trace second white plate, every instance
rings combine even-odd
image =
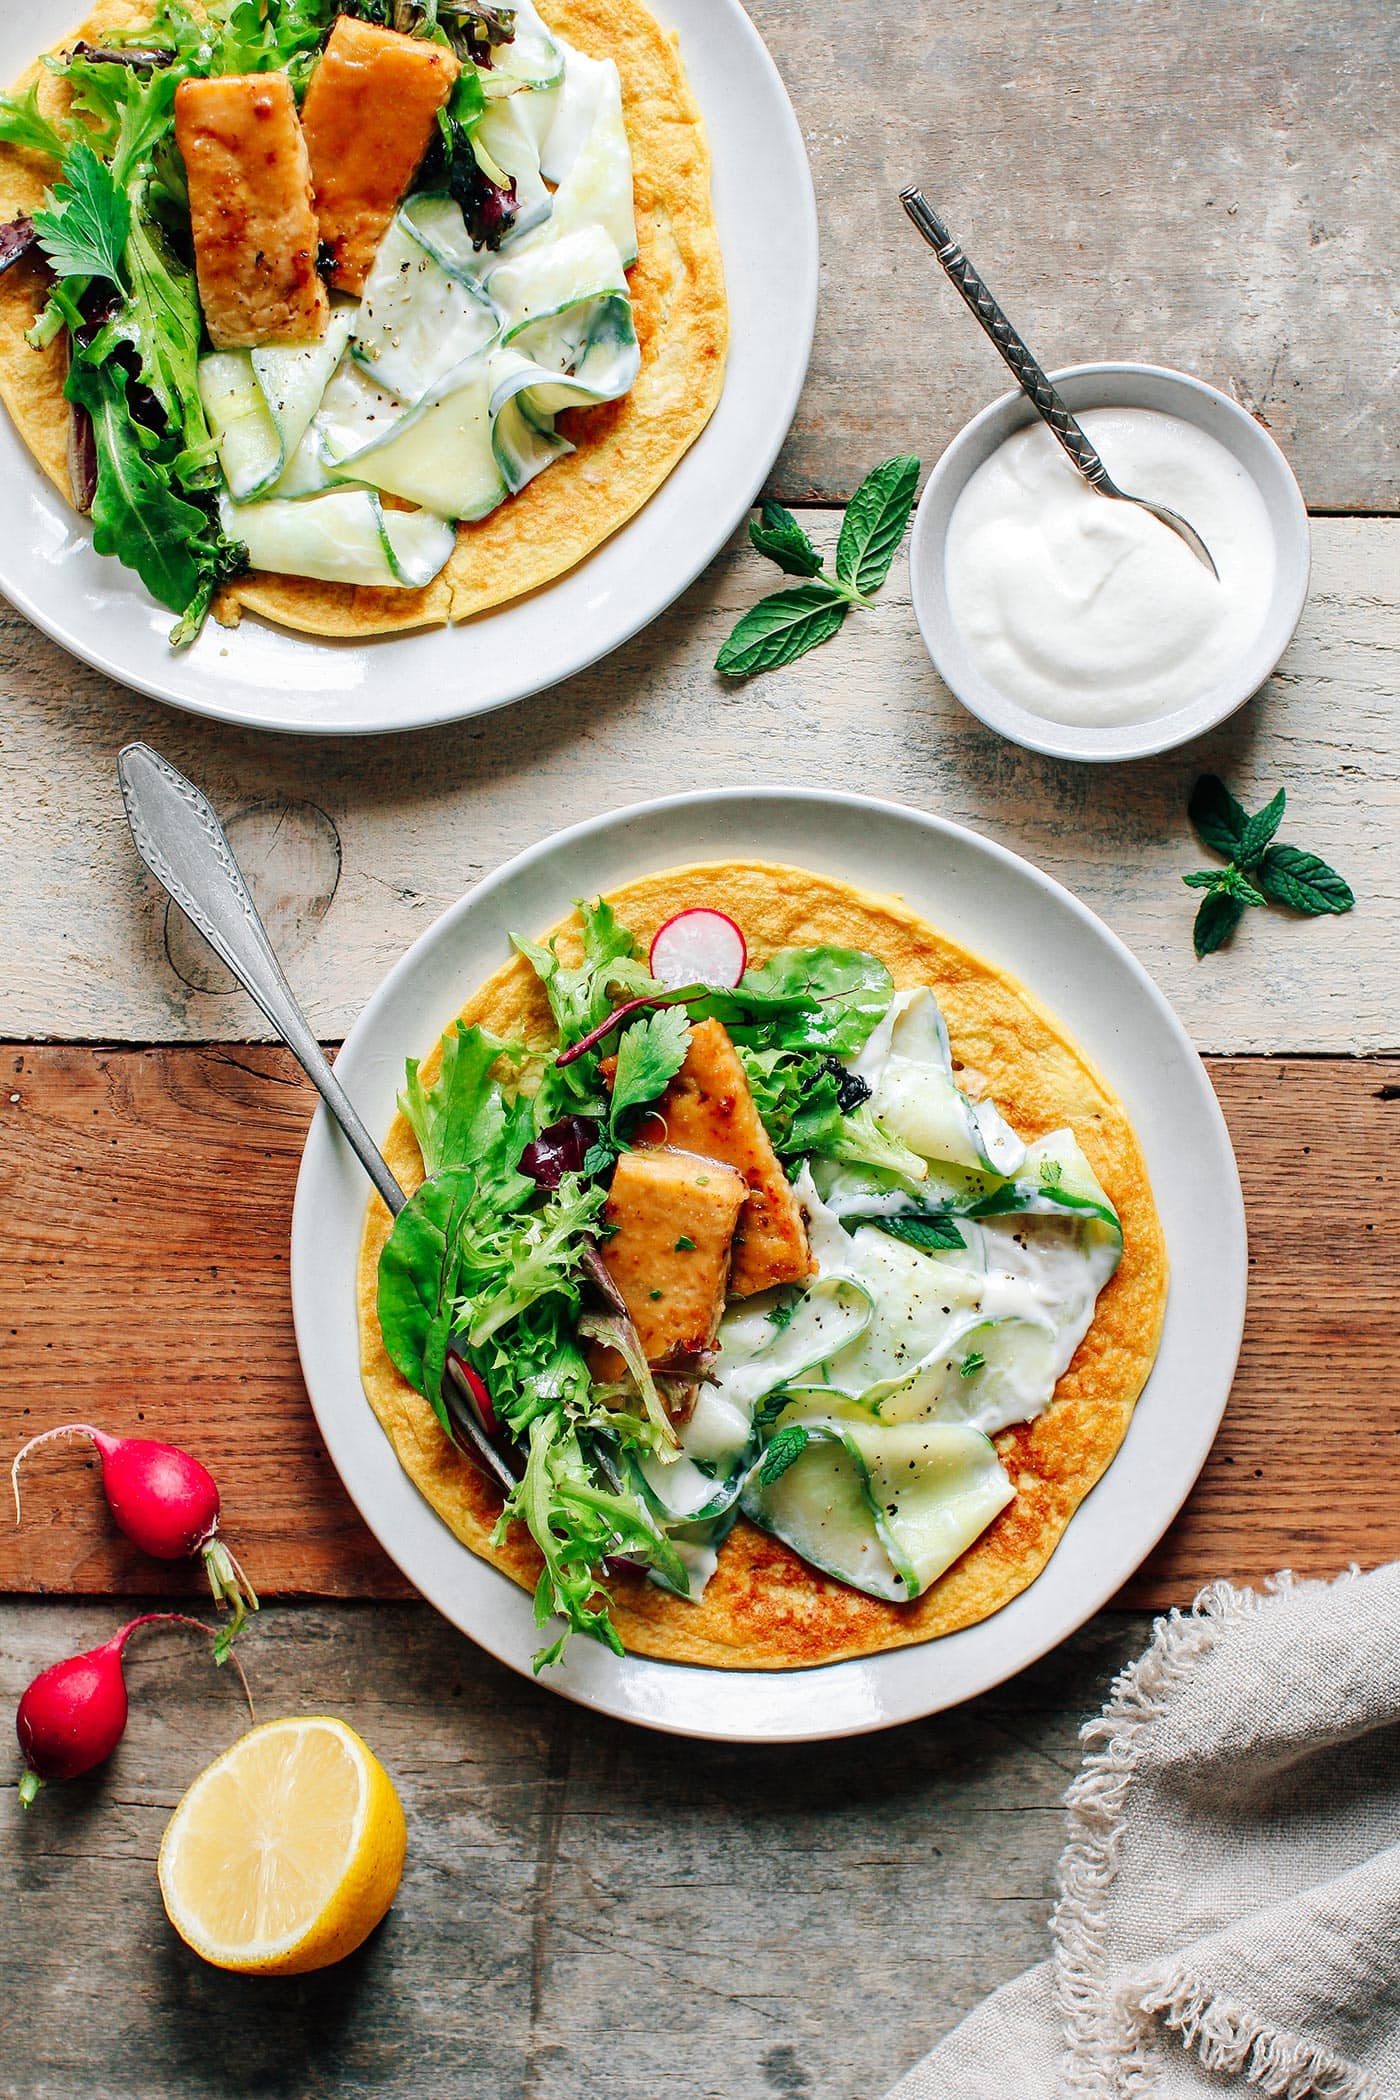
[[[713,558],[750,508],[786,436],[806,373],[815,320],[818,274],[816,209],[801,131],[776,69],[738,0],[648,0],[659,20],[679,34],[682,57],[706,122],[713,160],[713,195],[730,305],[730,349],[723,396],[706,431],[642,510],[591,557],[547,588],[462,625],[358,643],[300,637],[252,617],[230,632],[210,622],[196,645],[179,655],[168,646],[172,617],[153,602],[133,573],[93,551],[90,529],[54,491],[0,408],[0,591],[53,639],[111,678],[189,711],[249,727],[306,733],[375,733],[437,724],[472,716],[543,690],[607,654],[660,614]],[[0,9],[0,84],[8,82],[73,30],[80,0],[31,0],[31,5]]]
[[[1192,1485],[1215,1436],[1232,1381],[1243,1325],[1247,1263],[1243,1204],[1228,1133],[1202,1063],[1166,1001],[1127,949],[1071,894],[1012,853],[942,819],[849,795],[731,790],[651,802],[566,831],[513,861],[443,915],[391,972],[350,1034],[336,1069],[373,1131],[388,1129],[407,1055],[422,1055],[480,982],[506,957],[511,929],[535,933],[567,913],[571,901],[664,867],[743,854],[808,866],[880,892],[897,892],[930,921],[1023,981],[1066,1025],[1126,1103],[1145,1153],[1172,1263],[1171,1291],[1159,1357],[1118,1457],[1077,1513],[1039,1580],[993,1618],[937,1642],[853,1661],[796,1671],[718,1671],[622,1656],[580,1639],[543,1684],[593,1709],[669,1732],[734,1741],[799,1741],[866,1732],[932,1713],[996,1685],[1057,1644],[1112,1596],[1161,1537]],[[449,1620],[523,1675],[539,1642],[528,1597],[456,1539],[401,1471],[360,1386],[354,1278],[367,1193],[362,1170],[322,1109],[307,1139],[293,1218],[291,1281],[298,1345],[313,1406],[334,1465],[368,1524],[407,1577]]]

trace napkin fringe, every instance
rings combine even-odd
[[[1333,2052],[1320,2049],[1299,2035],[1271,2028],[1245,2007],[1186,1972],[1177,1971],[1132,2000],[1141,2024],[1158,2017],[1177,2034],[1209,2073],[1240,2076],[1271,2100],[1385,2100],[1378,2087]]]
[[[1082,2100],[1147,2100],[1157,2082],[1141,2051],[1142,2022],[1107,1987],[1105,1898],[1118,1872],[1127,1798],[1139,1766],[1144,1739],[1173,1696],[1230,1627],[1259,1610],[1272,1596],[1295,1587],[1295,1578],[1287,1571],[1270,1579],[1262,1591],[1241,1590],[1222,1580],[1202,1590],[1187,1613],[1176,1609],[1156,1622],[1150,1648],[1115,1679],[1105,1711],[1083,1727],[1084,1767],[1066,1795],[1070,1834],[1061,1865],[1062,1895],[1052,1918],[1058,1989],[1066,2031],[1058,2092]]]

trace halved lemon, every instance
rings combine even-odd
[[[193,1950],[216,1966],[247,1973],[294,1974],[325,1967],[356,1949],[382,1919],[399,1886],[407,1846],[403,1811],[387,1773],[358,1735],[338,1718],[312,1717],[269,1722],[251,1730],[197,1778],[178,1805],[162,1839],[158,1867],[162,1899],[173,1927]]]

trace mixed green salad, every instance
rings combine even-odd
[[[509,8],[451,0],[212,0],[202,9],[162,0],[142,27],[43,61],[72,91],[72,118],[55,125],[40,110],[37,87],[0,99],[0,141],[51,158],[58,171],[45,207],[0,229],[0,269],[37,250],[54,279],[28,340],[39,349],[67,335],[70,481],[77,508],[92,515],[96,548],[135,569],[155,600],[180,616],[171,640],[184,645],[198,633],[220,584],[248,568],[389,590],[422,588],[441,572],[456,545],[456,522],[482,517],[574,448],[555,423],[562,409],[619,399],[636,380],[639,353],[625,271],[637,254],[630,156],[616,66],[576,52],[551,35],[528,0]],[[460,69],[360,296],[331,298],[329,324],[316,340],[210,348],[187,168],[176,139],[177,97],[184,82],[283,74],[299,103],[342,17],[445,46]],[[236,262],[252,279],[268,260],[260,249]],[[334,283],[334,260],[323,238],[320,269]],[[250,195],[264,177],[247,168]],[[227,271],[227,255],[202,258]]]
[[[547,992],[558,1041],[543,1052],[458,1024],[445,1035],[433,1083],[410,1061],[401,1104],[421,1147],[426,1179],[395,1222],[379,1263],[378,1316],[390,1358],[454,1434],[442,1384],[450,1356],[473,1394],[481,1422],[518,1477],[497,1529],[525,1524],[541,1553],[535,1617],[562,1622],[535,1662],[556,1663],[575,1631],[622,1647],[609,1610],[609,1577],[627,1563],[683,1598],[699,1597],[740,1511],[826,1573],[891,1603],[919,1596],[980,1534],[1015,1493],[990,1438],[1046,1408],[1122,1252],[1120,1221],[1068,1128],[1026,1146],[993,1105],[959,1090],[940,1011],[927,988],[898,990],[875,956],[828,946],[777,952],[726,987],[661,984],[607,903],[581,902],[582,959],[516,938]],[[804,1280],[727,1303],[710,1348],[683,1366],[648,1362],[637,1331],[648,1290],[627,1303],[609,1269],[608,1195],[631,1148],[664,1142],[667,1101],[703,1021],[718,1021],[736,1049],[767,1139],[800,1206],[811,1259]],[[668,1216],[658,1268],[693,1242]]]

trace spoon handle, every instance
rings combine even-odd
[[[137,741],[122,749],[118,762],[119,783],[132,836],[142,859],[259,1007],[315,1085],[392,1215],[402,1209],[406,1197],[327,1061],[286,980],[219,819],[202,792],[149,746]]]
[[[1093,486],[1114,490],[1099,454],[1020,335],[1011,324],[961,248],[917,187],[905,188],[899,196],[910,219],[927,242],[1032,403],[1081,474]]]

